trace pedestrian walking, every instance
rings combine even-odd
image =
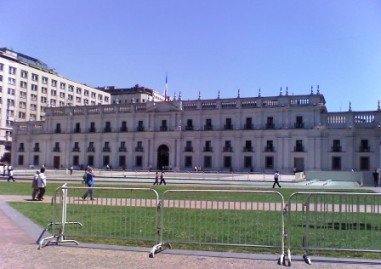
[[[280,176],[279,171],[276,171],[274,175],[274,180],[273,187],[271,188],[275,188],[275,185],[278,185],[280,189],[281,187],[279,183],[279,178]]]
[[[71,176],[73,173],[73,171],[74,167],[72,166],[70,166],[69,171]]]
[[[38,169],[34,175],[32,182],[32,200],[36,200],[36,199],[38,192],[39,188],[38,187],[38,179],[40,172]]]
[[[164,178],[164,173],[165,172],[161,171],[160,178],[160,184],[159,182],[160,186],[163,182],[165,186],[166,184],[166,182]]]
[[[159,181],[159,172],[156,172],[155,176],[155,180],[153,184],[154,185],[158,185]]]
[[[14,183],[15,182],[14,173],[14,171],[12,167],[9,171],[8,169],[8,181],[9,183],[12,179]]]
[[[84,200],[89,196],[90,196],[90,200],[94,200],[93,193],[93,187],[95,182],[94,181],[94,176],[93,171],[91,167],[88,167],[86,170],[86,179],[84,180],[86,185],[89,187],[85,194],[82,197],[83,201]]]
[[[378,187],[379,175],[379,173],[377,169],[375,169],[375,171],[373,173],[374,183],[374,187]]]
[[[46,190],[47,182],[45,174],[45,167],[41,167],[40,172],[38,176],[37,181],[38,191],[37,200],[42,201],[44,199],[44,195]]]

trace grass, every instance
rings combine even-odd
[[[174,243],[176,248],[200,249],[223,251],[252,252],[253,248],[248,245],[267,245],[274,246],[272,253],[279,253],[281,234],[280,212],[223,210],[210,210],[165,208],[163,212],[163,232],[164,240]],[[68,209],[68,221],[78,221],[82,223],[83,227],[72,225],[66,226],[66,233],[68,237],[84,242],[147,246],[151,247],[158,239],[156,227],[156,220],[158,216],[155,208],[145,207],[130,207],[98,205],[69,204]],[[353,219],[353,214],[343,213],[338,214],[310,212],[308,223],[303,212],[292,212],[291,236],[292,248],[293,253],[300,253],[303,246],[303,236],[306,229],[310,231],[310,243],[317,246],[341,248],[366,247],[378,248],[381,241],[381,216],[374,214],[358,214]],[[236,193],[226,193],[216,192],[199,194],[178,192],[166,194],[167,199],[250,201],[256,201],[265,202],[274,201],[274,197],[259,195]],[[11,205],[33,221],[43,227],[52,219],[52,206],[48,204],[38,203],[12,202]],[[7,194],[30,195],[31,184],[19,182],[14,183],[0,182],[0,194]],[[96,190],[96,197],[105,197],[152,198],[152,193],[114,192]],[[319,254],[350,257],[381,258],[380,254],[356,252],[312,252]],[[198,190],[207,188],[172,186],[155,186],[161,197],[165,191],[176,189],[189,189]],[[301,189],[278,189],[286,199],[293,193]],[[47,195],[53,195],[56,188],[63,184],[51,183],[48,186]],[[148,185],[141,185],[113,184],[113,187],[121,186],[126,187],[152,187]],[[79,197],[83,190],[76,191],[70,190],[70,194],[74,197]],[[273,189],[235,188],[228,189],[272,190]],[[337,196],[328,201],[334,203],[340,200]],[[246,247],[235,247],[236,243],[246,245]],[[58,222],[60,215],[59,206],[57,217]],[[341,202],[349,202],[352,200],[341,200]],[[72,186],[83,186],[77,183]],[[227,246],[219,246],[220,242]]]

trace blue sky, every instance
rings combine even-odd
[[[201,98],[216,98],[219,90],[222,98],[236,97],[239,88],[241,97],[257,96],[259,87],[263,96],[274,96],[287,86],[290,94],[308,94],[312,85],[320,85],[320,92],[326,96],[328,111],[347,111],[350,101],[354,111],[377,110],[377,101],[381,99],[381,0],[230,0],[87,0],[0,0],[0,47],[7,47],[42,60],[65,77],[94,86],[114,85],[118,87],[130,87],[136,84],[151,88],[163,93],[166,73],[168,73],[169,96],[181,93],[182,99],[196,99],[201,91]]]

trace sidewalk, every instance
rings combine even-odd
[[[177,250],[166,250],[152,258],[148,258],[149,249],[144,248],[122,247],[102,245],[84,244],[77,246],[70,245],[66,246],[48,246],[39,251],[35,242],[43,229],[36,225],[12,208],[4,201],[6,197],[2,196],[0,200],[0,226],[2,230],[0,234],[0,268],[125,268],[163,268],[167,269],[198,268],[234,269],[253,268],[281,268],[277,263],[278,255],[272,255],[226,253]],[[313,263],[310,267],[302,261],[301,257],[293,257],[292,268],[340,268],[345,269],[354,268],[358,269],[367,268],[381,268],[381,262],[372,260],[338,259],[313,257]],[[18,198],[12,197],[12,200],[25,201],[26,197],[19,196]]]

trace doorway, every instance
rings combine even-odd
[[[169,164],[169,150],[168,146],[164,145],[160,145],[157,152],[157,169],[160,170],[168,170],[170,169]]]

